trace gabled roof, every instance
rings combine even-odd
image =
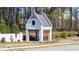
[[[41,12],[41,14],[37,14],[34,10],[34,14],[40,23],[45,27],[51,27],[52,25],[49,19],[46,15],[45,13]]]

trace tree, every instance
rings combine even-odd
[[[60,13],[59,12],[59,8],[57,7],[52,7],[51,9],[50,7],[50,12],[49,12],[51,17],[53,26],[53,30],[56,30],[54,31],[59,30],[59,17]]]
[[[73,9],[73,15],[75,19],[74,26],[74,30],[78,31],[78,23],[79,25],[78,16],[78,9],[79,8],[75,7]]]
[[[5,24],[4,20],[1,20],[0,23],[0,32],[3,33],[10,33],[10,28]]]
[[[13,23],[15,24],[12,24],[12,28],[11,29],[12,33],[18,33],[20,30],[17,24]]]
[[[3,7],[1,7],[0,10],[0,20],[3,19]]]
[[[73,30],[72,25],[73,24],[72,17],[72,7],[69,8],[70,12],[70,30]]]

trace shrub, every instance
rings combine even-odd
[[[62,31],[60,34],[61,37],[65,38],[66,36],[66,31]]]
[[[66,35],[70,37],[71,35],[72,37],[74,33],[70,31],[66,32]]]
[[[20,40],[17,41],[20,42]]]
[[[60,37],[60,33],[62,32],[53,32],[54,37],[56,38]]]
[[[67,31],[67,36],[74,36],[78,33],[74,31],[69,31],[68,33]]]
[[[63,31],[59,32],[55,32],[53,33],[55,37],[55,38],[62,37],[64,38],[68,36],[71,37],[69,36],[73,36],[77,35],[77,32],[73,31]]]
[[[79,36],[79,32],[75,35]]]
[[[5,42],[5,38],[2,38],[1,42],[3,42],[1,43]]]

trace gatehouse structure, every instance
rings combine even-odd
[[[47,16],[43,11],[40,11],[40,13],[38,13],[34,10],[32,10],[31,16],[29,18],[26,24],[26,41],[29,41],[34,39],[35,37],[35,41],[43,42],[44,41],[52,41],[52,23],[51,22]]]

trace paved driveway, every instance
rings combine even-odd
[[[79,51],[79,44],[75,44],[77,45],[68,45],[62,46],[50,47],[38,48],[28,49],[28,51]]]

